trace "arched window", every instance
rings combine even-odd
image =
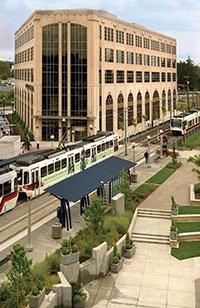
[[[171,90],[168,90],[168,111],[172,112],[171,111],[171,106],[172,108],[171,103]]]
[[[131,93],[129,93],[128,98],[128,126],[134,125],[133,124],[133,94]]]
[[[123,121],[124,104],[124,98],[122,94],[119,94],[117,102],[118,110],[118,129],[124,128],[123,127],[123,123],[124,119]]]
[[[176,110],[176,102],[177,100],[176,91],[174,88],[173,93],[173,110]]]
[[[154,91],[153,97],[152,112],[152,120],[155,120],[160,118],[160,102],[159,95],[157,91]]]
[[[165,114],[166,112],[166,93],[164,89],[162,92],[162,113]]]
[[[147,122],[150,118],[150,98],[148,90],[145,94],[145,119]]]
[[[108,95],[106,101],[106,131],[113,131],[113,99],[111,95]]]
[[[142,121],[142,97],[141,92],[138,92],[137,97],[137,123],[141,123]]]

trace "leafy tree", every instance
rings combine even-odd
[[[96,198],[87,208],[84,212],[84,217],[87,224],[88,225],[92,228],[95,233],[98,234],[101,232],[105,218],[106,213],[106,209],[105,207],[103,198]]]
[[[186,87],[187,78],[188,76],[189,84],[189,89],[193,91],[194,90],[200,90],[200,68],[199,66],[194,64],[193,60],[189,57],[184,61],[180,61],[177,65],[178,84],[183,85],[185,85],[185,89]]]
[[[31,267],[32,261],[27,259],[26,252],[24,246],[18,244],[13,247],[13,251],[11,253],[11,268],[8,273],[7,275],[8,281],[10,284],[10,298],[8,302],[9,303],[9,307],[16,307],[16,308],[20,307],[22,303],[24,303],[25,300],[27,295],[30,291],[30,286],[29,282],[31,275]]]
[[[6,61],[4,61],[0,60],[0,79],[6,80],[8,78],[13,77],[13,75],[11,71],[12,62]]]

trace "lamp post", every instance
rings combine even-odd
[[[124,126],[125,138],[124,142],[125,140],[125,156],[129,155],[128,154],[127,145],[127,112],[128,108],[124,107]]]
[[[3,98],[2,101],[3,99],[4,112],[4,117],[5,115],[5,102],[6,98],[4,96]]]
[[[186,84],[187,98],[188,110],[190,113],[190,107],[189,94],[189,82],[188,78],[189,78],[187,75],[186,80]]]
[[[33,251],[32,239],[31,232],[31,204],[30,199],[27,195],[28,209],[28,235],[27,233],[28,237],[28,241],[27,250],[29,252]]]
[[[52,142],[52,150],[53,148],[53,144],[54,138],[55,138],[53,134],[50,136],[50,138]]]
[[[163,155],[163,131],[164,130],[160,129],[160,145],[161,149],[160,152],[161,158]]]
[[[151,136],[149,135],[147,136],[147,140],[148,154],[149,158],[148,159],[148,164],[149,166],[150,156],[150,144]]]

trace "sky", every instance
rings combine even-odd
[[[106,10],[117,15],[119,19],[144,25],[144,26],[153,30],[159,32],[172,36],[176,38],[178,47],[177,52],[178,60],[184,60],[189,56],[198,64],[200,64],[200,0],[88,0],[86,1],[80,0],[10,0],[0,0],[0,60],[13,60],[13,43],[14,33],[26,19],[28,17],[32,14],[34,10],[51,9],[62,9],[85,8]]]

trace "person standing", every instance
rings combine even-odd
[[[146,164],[148,163],[149,155],[148,151],[146,150],[144,154],[144,156]]]

